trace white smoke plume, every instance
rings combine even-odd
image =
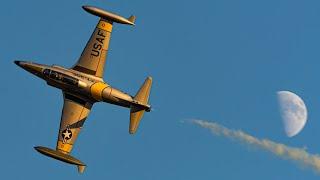
[[[204,128],[210,129],[212,133],[219,136],[223,136],[243,143],[245,144],[263,149],[272,153],[279,157],[296,162],[301,165],[312,168],[317,172],[320,173],[320,156],[316,154],[311,154],[306,151],[305,148],[297,148],[288,146],[284,144],[274,142],[270,140],[266,139],[259,139],[239,130],[235,130],[229,129],[223,126],[213,122],[209,122],[202,120],[191,120],[191,122],[200,126]]]

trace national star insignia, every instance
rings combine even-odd
[[[68,140],[71,139],[72,135],[72,131],[70,129],[66,129],[62,132],[62,136],[64,140]]]

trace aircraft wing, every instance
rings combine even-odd
[[[112,27],[112,21],[109,21],[105,19],[101,18],[97,25],[96,25],[95,29],[85,47],[78,61],[72,68],[72,69],[85,73],[99,77],[103,77],[105,63],[107,56],[108,48],[111,35]]]
[[[92,104],[70,94],[64,93],[63,92],[64,98],[64,102],[61,119],[59,132],[58,137],[57,145],[56,149],[61,152],[65,154],[69,154],[70,153],[79,133],[86,119],[90,112],[92,105]]]

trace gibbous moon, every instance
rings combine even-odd
[[[287,91],[278,91],[277,93],[279,105],[280,105],[280,112],[283,120],[284,128],[285,132],[288,137],[292,137],[298,134],[303,128],[307,120],[307,109],[302,99],[297,95],[291,92]]]

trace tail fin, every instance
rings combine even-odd
[[[130,134],[134,134],[136,132],[140,122],[141,118],[142,118],[145,111],[149,112],[150,110],[150,106],[148,105],[148,101],[152,83],[152,78],[148,76],[144,83],[139,90],[134,98],[137,104],[135,105],[134,103],[131,107],[130,112],[130,119],[129,132]]]
[[[132,23],[135,24],[136,16],[132,15],[127,19]]]

